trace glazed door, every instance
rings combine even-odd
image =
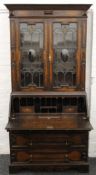
[[[17,85],[16,90],[33,91],[33,90],[37,91],[48,90],[65,91],[84,90],[85,74],[85,45],[86,39],[85,35],[86,31],[86,21],[74,18],[70,19],[53,19],[49,19],[20,19],[16,21],[16,39],[15,37],[16,43],[16,66],[13,65],[12,73],[13,77],[12,83]],[[13,55],[12,58],[13,60]]]
[[[48,50],[47,41],[47,24],[44,20],[36,19],[20,19],[17,24],[18,32],[16,33],[17,35],[17,54],[18,54],[16,62],[17,66],[17,83],[20,90],[42,90],[47,88],[47,76],[48,66],[47,62],[48,58],[47,53],[48,53],[47,48]]]
[[[50,40],[49,53],[50,71],[50,87],[54,90],[62,90],[66,91],[75,90],[79,90],[81,87],[81,78],[80,80],[81,72],[80,73],[81,66],[81,54],[80,56],[81,50],[81,29],[82,24],[80,20],[74,19],[65,19],[61,20],[59,19],[57,20],[51,20],[50,23]]]

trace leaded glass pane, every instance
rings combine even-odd
[[[22,87],[29,86],[43,87],[44,86],[43,81],[43,24],[41,23],[32,24],[24,23],[20,23],[20,43],[21,57],[20,68],[21,66],[20,72],[21,76],[21,85]]]
[[[53,73],[53,85],[54,87],[71,86],[75,86],[76,84],[76,59],[77,35],[77,24],[75,23],[64,24],[58,23],[54,23],[53,26],[53,38],[54,56]]]

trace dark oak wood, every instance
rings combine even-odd
[[[17,132],[19,131],[10,132],[10,138],[12,145],[11,143],[11,148],[15,149],[17,148],[21,148],[32,149],[36,152],[45,152],[47,148],[47,152],[49,149],[49,153],[51,151],[56,152],[56,150],[57,148],[59,152],[65,151],[63,150],[67,148],[70,149],[70,148],[75,149],[76,147],[79,148],[85,148],[87,143],[87,138],[86,140],[84,139],[85,137],[88,138],[88,136],[87,131],[83,132],[81,131],[77,131],[79,132],[72,131],[70,135],[70,131],[51,131],[45,130],[47,131],[40,131],[40,133],[36,132],[37,131],[28,132],[24,131],[24,132],[21,131]],[[39,144],[39,148],[38,146]]]
[[[42,9],[46,10],[50,9],[48,10],[83,10],[87,11],[91,6],[93,4],[45,4],[47,5],[43,4],[28,4],[30,5],[26,4],[5,4],[8,9],[11,10],[44,10]]]
[[[88,114],[86,93],[85,90],[85,75],[86,53],[86,42],[87,20],[87,11],[91,6],[91,4],[64,4],[58,5],[44,4],[40,5],[32,4],[27,5],[23,4],[8,4],[5,6],[9,9],[11,42],[11,65],[12,87],[12,92],[10,98],[10,104],[8,124],[7,123],[6,129],[9,133],[10,147],[10,159],[9,172],[12,173],[28,170],[35,171],[58,171],[73,170],[73,169],[84,172],[89,172],[88,151],[88,146],[89,132],[92,128]]]
[[[25,116],[18,116],[17,114],[16,119],[14,119],[10,121],[9,122],[8,127],[7,125],[7,130],[37,130],[79,130],[77,131],[82,130],[91,130],[92,128],[88,120],[84,119],[81,118],[79,114],[79,116],[77,115],[75,116],[71,114],[72,115],[65,114],[67,115],[58,115],[54,116],[50,115],[49,117],[44,116],[40,116],[40,115],[36,117],[37,116],[29,116],[23,117]]]
[[[58,92],[58,93],[53,91],[49,91],[37,92],[24,92],[16,91],[18,92],[15,91],[11,93],[11,96],[22,96],[26,95],[27,96],[31,96],[31,95],[36,97],[37,96],[45,97],[43,96],[47,97],[48,96],[56,96],[54,97],[58,96],[56,97],[60,96],[59,97],[65,96],[69,96],[70,98],[70,96],[77,97],[75,96],[79,97],[79,96],[83,97],[84,96],[85,97],[86,96],[86,92],[85,91],[81,91],[67,92]]]
[[[60,163],[56,164],[58,163],[51,164],[53,163],[48,164],[50,163],[44,164],[35,164],[37,163],[33,164],[26,164],[26,167],[25,164],[21,165],[11,164],[13,165],[9,166],[9,170],[11,173],[23,171],[24,172],[25,172],[27,167],[27,171],[30,170],[28,171],[32,170],[31,171],[43,172],[41,171],[45,172],[43,171],[47,172],[45,171],[49,172],[52,171],[50,172],[55,171],[53,172],[59,171],[63,171],[70,170],[68,171],[73,170],[78,170],[80,172],[87,173],[89,171],[89,167],[88,163],[83,163],[83,165],[80,161],[80,163]]]

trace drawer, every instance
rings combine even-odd
[[[11,162],[24,163],[32,163],[39,162],[37,163],[41,162],[39,163],[54,162],[67,162],[74,161],[72,162],[79,161],[86,161],[87,159],[87,155],[86,151],[82,150],[84,151],[80,150],[72,150],[68,151],[70,152],[66,151],[62,153],[52,153],[54,154],[50,153],[33,153],[32,151],[26,150],[12,150],[11,153]]]
[[[50,144],[48,145],[52,144],[51,145],[55,143],[58,144],[60,144],[66,147],[67,145],[67,147],[74,146],[86,145],[88,140],[87,137],[88,139],[88,134],[84,133],[78,133],[62,134],[57,134],[59,133],[54,134],[50,133],[51,134],[37,134],[39,133],[35,134],[31,133],[30,134],[16,133],[10,133],[10,137],[11,147],[30,147],[37,143],[42,144],[40,145],[46,144],[44,145],[48,144],[46,145]]]

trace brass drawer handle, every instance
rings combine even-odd
[[[29,160],[27,161],[32,162],[33,155],[31,153],[29,156]]]
[[[33,155],[31,153],[30,155],[30,159],[32,159]]]
[[[30,146],[34,145],[33,144],[31,140],[28,144]]]
[[[70,144],[68,140],[65,140],[65,146],[71,145]]]
[[[64,162],[69,162],[69,160],[68,153],[66,153],[64,157]]]
[[[65,157],[67,160],[68,158],[68,154],[66,152]]]

